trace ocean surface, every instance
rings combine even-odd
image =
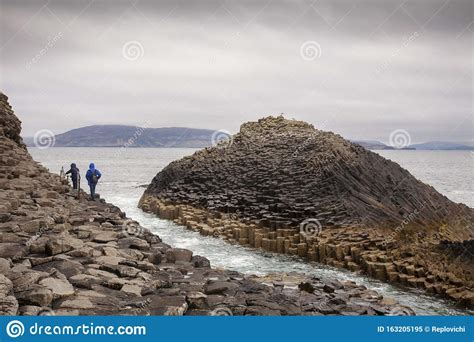
[[[411,307],[420,315],[451,315],[474,314],[474,312],[455,308],[452,303],[436,297],[428,296],[417,290],[401,288],[346,271],[322,265],[305,262],[297,258],[284,255],[272,254],[257,250],[228,244],[217,238],[205,237],[166,220],[162,220],[151,214],[144,213],[136,207],[144,189],[143,185],[147,185],[156,174],[160,170],[172,161],[193,153],[196,149],[175,148],[164,149],[156,148],[130,148],[126,149],[110,148],[50,148],[46,149],[28,148],[34,159],[40,162],[52,172],[59,173],[62,167],[67,170],[71,162],[76,162],[83,176],[90,162],[94,162],[103,175],[97,189],[103,198],[121,208],[130,217],[160,236],[164,242],[174,246],[191,249],[194,253],[207,257],[213,266],[235,270],[243,273],[263,275],[274,272],[290,272],[294,271],[313,275],[323,279],[352,280]],[[474,208],[473,167],[474,156],[471,152],[459,151],[376,151],[381,155],[398,163],[424,182],[429,184],[455,202],[461,202]],[[87,188],[86,183],[82,180],[82,187]]]

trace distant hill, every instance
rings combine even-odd
[[[144,128],[136,126],[118,125],[92,125],[94,126],[81,127],[55,136],[55,147],[165,147],[178,147],[199,148],[211,146],[213,143],[213,136],[216,132],[214,130],[179,127],[151,128]],[[464,144],[448,142],[433,141],[424,143],[410,145],[402,150],[474,150],[474,146],[468,143]],[[396,148],[375,140],[352,140],[352,142],[370,150],[395,150]],[[33,137],[24,137],[24,143],[28,146],[35,146]]]
[[[178,127],[156,128],[144,128],[135,126],[115,125],[94,125],[71,130],[67,132],[55,136],[55,147],[156,147],[181,147],[198,148],[212,145],[212,137],[215,131],[211,130]],[[29,146],[34,146],[34,139],[30,138],[25,138],[25,143]]]
[[[462,150],[473,151],[474,147],[472,144],[466,143],[465,144],[449,142],[433,141],[423,143],[414,144],[402,149],[405,150]],[[378,141],[370,140],[352,140],[352,142],[362,146],[367,149],[372,150],[396,150],[396,148],[390,146]]]
[[[474,146],[472,145],[448,142],[438,141],[433,141],[429,142],[410,145],[410,147],[412,147],[416,149],[417,150],[461,150],[474,151]]]
[[[351,142],[352,142],[370,150],[394,150],[398,149],[391,146],[390,146],[378,141],[372,140],[361,140],[357,141],[355,140],[351,140]],[[411,150],[415,149],[410,146],[410,147],[403,148],[400,150]]]
[[[360,141],[354,140],[352,140],[350,141],[361,146],[367,149],[372,150],[393,150],[394,148],[378,141],[372,140],[358,140]]]

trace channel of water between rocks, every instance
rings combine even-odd
[[[203,236],[196,232],[191,231],[170,221],[160,219],[154,215],[145,213],[137,207],[138,201],[145,189],[137,186],[150,180],[157,171],[166,165],[170,161],[189,154],[194,150],[182,149],[177,152],[170,149],[145,149],[141,152],[145,156],[135,156],[136,151],[125,151],[120,158],[113,158],[113,154],[110,149],[94,149],[95,162],[104,168],[102,170],[105,176],[98,189],[104,199],[125,211],[129,217],[137,221],[143,226],[160,236],[164,242],[176,247],[188,248],[198,255],[204,256],[210,260],[212,266],[234,270],[242,273],[262,275],[270,273],[280,273],[297,272],[315,276],[325,279],[351,280],[368,288],[376,291],[385,296],[393,298],[405,305],[412,307],[418,315],[474,315],[474,311],[457,309],[453,303],[440,298],[426,295],[416,290],[400,288],[347,271],[318,264],[312,264],[294,257],[278,254],[270,254],[265,252],[236,245],[231,245],[217,238]],[[45,150],[33,149],[29,148],[34,159],[41,162],[53,172],[58,172],[62,166],[67,166],[70,161],[71,151],[66,148],[57,148]],[[75,161],[80,165],[87,165],[90,157],[90,149],[74,149]]]
[[[296,272],[314,275],[323,279],[350,280],[376,291],[385,296],[394,298],[403,304],[412,307],[418,315],[459,315],[474,314],[468,310],[457,309],[452,302],[439,298],[426,295],[419,291],[399,288],[361,275],[315,263],[311,264],[296,257],[269,253],[236,245],[229,244],[217,238],[203,236],[196,232],[191,231],[170,221],[160,219],[154,215],[142,212],[137,206],[139,198],[143,189],[135,189],[136,196],[123,197],[116,193],[103,194],[106,200],[116,205],[126,212],[128,216],[158,235],[167,243],[173,246],[190,249],[196,254],[207,257],[211,262],[211,266],[234,270],[247,274],[265,275],[271,273],[281,273]]]

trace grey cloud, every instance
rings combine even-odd
[[[352,138],[387,140],[392,130],[403,128],[410,132],[413,141],[435,140],[439,139],[465,141],[472,139],[472,43],[474,26],[471,1],[316,1],[198,1],[194,2],[156,1],[50,1],[4,1],[1,14],[1,88],[7,94],[24,124],[24,135],[32,135],[37,129],[48,128],[58,133],[79,126],[98,123],[145,124],[153,126],[186,126],[237,131],[240,123],[266,115],[283,113]],[[301,59],[300,48],[305,41],[316,41],[321,48],[321,56],[312,62]],[[128,41],[138,41],[143,48],[143,54],[136,62],[125,59],[121,52]],[[63,36],[39,58],[34,59],[60,31]]]

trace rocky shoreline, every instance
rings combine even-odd
[[[306,123],[270,117],[254,123],[246,123],[233,139],[215,147],[199,151],[193,155],[172,163],[156,176],[140,200],[139,208],[175,222],[203,235],[218,237],[232,243],[273,252],[299,256],[307,260],[366,274],[376,279],[394,284],[423,289],[427,294],[439,295],[455,301],[462,307],[474,308],[473,210],[464,205],[453,203],[430,187],[420,182],[396,164],[330,133],[317,131]],[[299,146],[296,151],[291,150],[292,145]]]
[[[455,275],[463,274],[472,263],[468,253],[463,254],[466,247],[458,247],[455,252],[451,249],[433,251],[430,246],[425,246],[424,253],[421,244],[415,250],[408,246],[385,245],[387,233],[371,231],[366,234],[360,234],[357,229],[342,228],[322,231],[317,237],[310,237],[292,229],[279,229],[273,230],[242,222],[231,215],[208,211],[187,205],[166,203],[154,197],[144,195],[139,206],[146,212],[154,213],[161,218],[170,220],[202,235],[220,238],[230,243],[272,252],[298,256],[306,260],[365,274],[382,281],[397,285],[421,289],[432,295],[438,295],[458,302],[460,306],[474,308],[474,295],[470,284]]]
[[[51,173],[31,158],[20,136],[20,122],[13,112],[5,95],[0,93],[0,190],[0,315],[7,315],[389,315],[410,315],[415,313],[410,309],[352,282],[324,282],[319,279],[298,274],[283,275],[277,274],[262,278],[245,276],[236,272],[212,268],[208,260],[185,249],[174,248],[162,242],[160,238],[130,219],[118,208],[103,201],[90,201],[83,192],[80,197],[57,175]]]

